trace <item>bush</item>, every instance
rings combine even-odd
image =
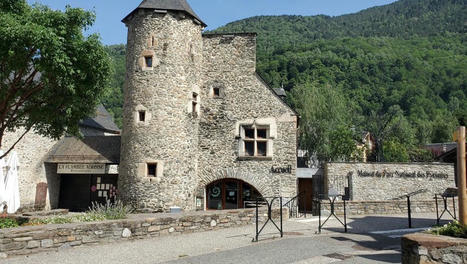
[[[0,218],[0,229],[9,228],[17,227],[19,226],[18,222],[14,219],[8,218]]]
[[[131,208],[127,206],[126,206],[120,201],[112,202],[108,199],[105,204],[93,203],[91,208],[86,212],[88,216],[97,218],[102,217],[105,219],[112,220],[121,219],[125,219],[127,215],[131,212]]]
[[[430,233],[437,235],[441,235],[454,237],[463,238],[467,238],[467,226],[464,226],[457,221],[454,221],[450,223],[441,227],[433,229]]]

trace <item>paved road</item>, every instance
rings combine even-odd
[[[236,263],[294,263],[298,264],[311,263],[353,263],[357,264],[374,263],[400,263],[400,236],[413,230],[404,230],[407,226],[406,216],[366,216],[349,218],[349,233],[345,234],[337,221],[331,220],[321,234],[316,234],[318,223],[316,218],[290,220],[284,223],[285,237],[281,238],[271,225],[267,227],[257,243],[252,243],[255,227],[251,226],[176,236],[170,236],[146,240],[131,241],[104,245],[89,246],[42,253],[24,257],[18,257],[0,260],[0,263],[17,264],[33,263],[38,264],[51,264],[118,263],[150,264],[161,263]],[[419,228],[433,226],[433,215],[415,215],[414,220],[414,227]]]

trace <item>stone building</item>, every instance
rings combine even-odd
[[[171,207],[180,207],[187,210],[241,208],[258,196],[294,196],[297,190],[295,172],[296,166],[297,114],[281,100],[256,72],[256,37],[255,33],[233,34],[202,34],[206,25],[193,11],[185,0],[145,0],[122,21],[128,26],[127,67],[123,121],[121,159],[118,183],[121,197],[142,211],[167,211]]]

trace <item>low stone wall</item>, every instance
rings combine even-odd
[[[375,201],[346,201],[346,213],[349,215],[364,215],[387,214],[405,214],[408,212],[407,199],[401,200]],[[431,200],[419,200],[411,201],[411,209],[412,213],[436,213],[436,204],[434,199]],[[336,214],[343,214],[343,201],[339,201],[335,203],[335,210]],[[325,200],[321,204],[322,211],[330,211],[330,202]],[[454,207],[453,209],[452,197],[447,202],[450,212],[454,214]],[[438,203],[440,215],[444,208],[443,200],[439,199]],[[314,214],[318,215],[318,208],[317,204],[314,204]],[[457,199],[455,199],[456,209],[458,205]],[[445,213],[446,216],[449,213]]]
[[[203,212],[195,212],[176,214],[132,215],[130,219],[100,222],[57,225],[50,225],[14,228],[0,230],[0,258],[5,258],[9,256],[22,255],[92,244],[98,244],[115,242],[125,240],[140,239],[207,231],[251,224],[255,223],[255,209]],[[260,221],[264,222],[267,218],[266,212],[263,208],[260,212]],[[279,209],[274,209],[272,217],[276,218],[280,217]],[[284,221],[288,216],[288,211],[285,207],[283,211]]]
[[[401,243],[402,249],[402,264],[442,263],[456,264],[467,263],[467,239],[447,237],[448,236],[437,236],[429,234],[419,233],[406,235],[402,239]]]
[[[385,200],[391,200],[411,192],[415,192],[422,189],[428,190],[413,197],[413,200],[427,200],[433,197],[434,194],[443,193],[445,189],[455,187],[454,172],[454,168],[453,164],[439,163],[329,163],[325,165],[325,175],[328,190],[334,189],[341,194],[345,194],[345,189],[348,188],[351,200],[359,201],[366,200],[378,201]]]

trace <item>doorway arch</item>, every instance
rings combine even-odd
[[[254,206],[254,202],[258,199],[262,200],[262,196],[260,192],[254,187],[246,182],[238,179],[230,178],[226,178],[215,181],[211,183],[206,186],[206,193],[207,197],[206,202],[206,209],[211,210],[238,209],[242,208],[246,208]]]

